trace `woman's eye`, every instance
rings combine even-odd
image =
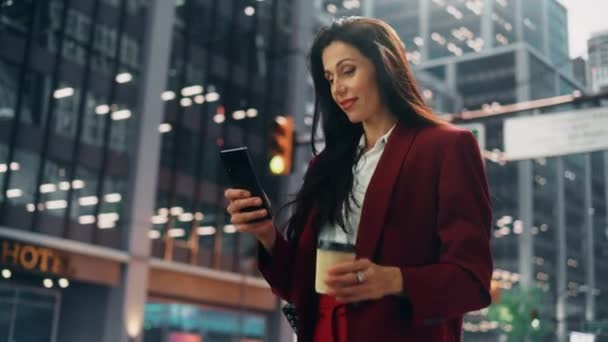
[[[350,69],[345,69],[344,74],[348,76],[352,75],[354,73],[355,69],[353,68],[348,68]]]

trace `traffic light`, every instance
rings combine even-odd
[[[287,175],[291,172],[293,151],[294,135],[294,127],[295,125],[293,117],[285,116],[277,116],[273,125],[272,140],[272,152],[269,166],[272,174],[277,175]]]
[[[491,282],[490,295],[491,293],[491,302],[494,304],[500,303],[501,290],[500,285],[500,281],[492,279]]]
[[[530,322],[531,326],[534,330],[538,330],[540,327],[539,310],[535,307],[530,310]]]

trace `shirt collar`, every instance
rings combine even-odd
[[[376,148],[379,144],[383,144],[380,146],[384,146],[387,142],[390,135],[396,126],[396,124],[394,124],[389,130],[387,133],[380,137],[373,148]],[[359,145],[358,144],[359,149],[364,149],[365,147],[366,140],[365,139],[365,134],[363,133],[360,138]]]

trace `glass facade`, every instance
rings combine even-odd
[[[567,75],[572,76],[573,73],[570,64],[570,54],[568,46],[568,17],[566,8],[562,4],[555,0],[548,1],[548,16],[547,20],[549,35],[553,39],[549,39],[549,59],[558,69]]]
[[[517,62],[517,51],[498,53],[485,57],[462,61],[455,63],[456,76],[455,80],[457,93],[463,98],[463,108],[468,109],[475,109],[494,104],[508,104],[517,102],[521,100],[533,100],[566,94],[571,94],[578,88],[572,81],[558,74],[554,67],[547,64],[533,53],[525,50],[529,62],[525,64]],[[422,69],[439,78],[446,77],[447,66],[441,65]],[[525,78],[517,78],[518,68],[522,68]],[[525,96],[519,99],[518,96]]]
[[[521,7],[515,0],[467,1],[452,0],[406,1],[379,0],[374,2],[374,16],[386,20],[395,27],[408,49],[408,59],[414,65],[420,64],[420,69],[431,74],[446,83],[447,87],[457,95],[457,100],[446,106],[434,98],[431,104],[442,109],[451,108],[456,112],[462,109],[477,109],[497,103],[504,104],[571,93],[579,88],[569,77],[572,73],[568,56],[567,13],[565,7],[554,0],[531,2],[521,1]],[[526,49],[526,61],[516,58],[517,50]],[[455,65],[456,75],[452,74],[447,70],[451,63]],[[487,56],[477,57],[479,52],[487,52]],[[422,84],[427,89],[430,84]],[[518,42],[527,44],[513,45]]]
[[[122,334],[120,316],[134,305],[115,293],[124,290],[130,255],[140,254],[149,241],[133,241],[137,229],[144,229],[152,242],[149,256],[166,268],[184,271],[193,279],[217,279],[231,285],[239,276],[216,271],[257,275],[254,256],[256,245],[253,237],[236,234],[225,211],[224,189],[228,187],[219,158],[219,149],[248,145],[256,170],[270,198],[278,194],[278,179],[268,176],[268,144],[271,125],[277,115],[286,115],[286,96],[293,1],[191,0],[171,1],[171,5],[155,0],[44,0],[0,1],[0,45],[0,67],[0,234],[17,234],[16,240],[29,238],[43,245],[51,243],[58,253],[66,250],[103,273],[110,259],[125,273],[114,273],[114,287],[94,286],[92,279],[78,272],[68,275],[72,284],[68,290],[55,283],[46,283],[60,295],[55,304],[64,308],[59,325],[48,330],[44,324],[59,318],[59,312],[41,319],[39,336],[21,327],[35,317],[14,293],[26,288],[21,275],[29,273],[17,266],[2,265],[2,284],[15,285],[8,290],[0,289],[0,318],[0,341],[6,340],[4,327],[10,327],[13,340],[26,341],[53,340],[53,335],[62,341],[81,341],[80,332],[71,325],[89,324],[93,320],[117,322],[95,325],[95,341],[105,334]],[[236,309],[198,307],[198,329],[207,341],[228,341],[236,335],[254,341],[265,339],[272,298],[269,291],[247,303],[260,310],[249,314]],[[146,185],[155,189],[154,208],[132,208],[134,177],[142,160],[139,147],[144,135],[139,129],[160,111],[163,119],[152,136],[160,140],[160,149],[149,153],[158,154],[158,164],[147,172],[158,173],[158,183]],[[156,71],[166,78],[166,87],[153,97],[163,104],[155,114],[141,111],[150,102],[143,80],[151,78],[144,70],[155,51],[148,50],[163,38],[150,35],[157,29],[171,22],[169,64]],[[161,329],[176,331],[175,342],[194,331],[190,325],[169,320]],[[167,303],[168,312],[189,312],[195,309]],[[176,11],[161,23],[155,8]],[[131,222],[135,211],[147,214],[145,221]],[[41,275],[31,285],[44,290]],[[242,285],[255,291],[267,290],[259,285]],[[87,305],[78,306],[81,299],[87,297]],[[225,297],[216,302],[227,306]],[[175,300],[168,293],[165,301]],[[150,313],[150,323],[157,317]]]
[[[219,159],[219,149],[241,146],[248,146],[259,175],[263,180],[266,191],[272,195],[276,189],[274,180],[267,176],[267,131],[276,115],[285,115],[285,88],[288,73],[286,66],[288,54],[291,8],[290,1],[226,1],[190,0],[178,3],[173,33],[167,88],[161,95],[164,102],[164,118],[159,130],[162,140],[155,212],[150,229],[150,237],[153,241],[153,256],[175,261],[232,271],[255,273],[253,259],[255,242],[252,236],[236,234],[225,212],[224,190],[227,186]]]
[[[417,0],[400,1],[396,0],[366,0],[360,2],[356,0],[357,5],[355,9],[345,9],[331,1],[327,2],[326,8],[338,8],[337,12],[328,11],[336,17],[344,15],[369,15],[360,11],[366,7],[371,8],[372,16],[382,19],[391,25],[399,35],[406,47],[408,60],[414,65],[420,64],[426,60],[457,55],[473,51],[481,51],[483,43],[480,37],[480,18],[482,14],[484,5],[482,0],[477,0],[464,2],[455,0],[431,0],[424,2]],[[430,30],[427,37],[423,31],[424,27]],[[350,7],[348,2],[344,2],[344,7]],[[371,6],[366,6],[367,1],[371,2]],[[429,56],[425,56],[428,51]]]
[[[529,54],[529,68],[530,70],[528,79],[529,81],[524,85],[530,85],[530,100],[545,98],[558,95],[556,92],[556,75],[555,68],[546,64],[532,54]]]
[[[608,89],[608,31],[602,31],[591,36],[587,43],[588,49],[587,47],[588,52],[589,84],[593,93],[595,93],[604,91]]]
[[[0,284],[0,341],[22,341],[26,342],[43,341],[54,341],[57,335],[59,305],[61,296],[58,291],[35,288],[23,287],[14,287]],[[31,322],[36,322],[36,328],[32,329]]]
[[[133,142],[133,129],[140,114],[136,110],[140,77],[141,42],[145,28],[146,1],[25,1],[4,2],[1,11],[0,39],[2,46],[13,46],[0,51],[0,127],[0,225],[121,249],[121,230],[125,229],[122,218],[126,183],[132,166],[127,149]]]
[[[1,45],[15,47],[0,51],[0,170],[1,201],[0,225],[115,248],[123,248],[122,230],[127,229],[123,221],[128,178],[133,166],[131,148],[135,143],[141,73],[143,41],[148,5],[146,0],[24,1],[2,4],[0,34]],[[226,186],[218,156],[219,148],[247,145],[261,176],[267,175],[266,136],[273,116],[285,114],[285,88],[288,72],[286,67],[291,1],[225,1],[177,1],[166,90],[160,96],[164,101],[164,119],[157,133],[162,135],[156,205],[150,236],[154,240],[153,255],[233,271],[237,271],[242,260],[251,270],[251,262],[239,256],[253,253],[253,240],[235,235],[224,212],[223,190]],[[269,178],[264,182],[271,196],[275,190],[274,181]],[[194,239],[200,247],[193,260],[189,255]],[[171,240],[171,254],[166,249],[166,240]]]
[[[518,11],[515,0],[493,0],[489,1],[475,0],[464,1],[450,0],[430,0],[421,8],[422,1],[414,0],[403,1],[385,0],[375,0],[374,16],[384,19],[391,23],[404,38],[405,44],[413,51],[415,46],[428,50],[427,60],[480,51],[487,48],[503,46],[522,41],[550,59],[551,63],[570,76],[568,41],[567,10],[558,0],[545,0],[534,2],[522,1]],[[426,26],[428,32],[422,32]],[[483,28],[484,21],[488,24]]]
[[[516,15],[515,4],[515,0],[495,0],[493,6],[493,10],[491,15],[493,31],[494,31],[493,38],[493,46],[498,47],[510,44],[517,41],[515,29]]]
[[[516,95],[515,66],[515,55],[512,51],[508,53],[498,54],[484,58],[461,62],[457,66],[457,75],[456,79],[458,91],[463,97],[464,107],[470,109],[479,108],[486,104],[490,104],[494,102],[505,103],[512,103],[517,101]]]
[[[430,39],[428,42],[429,59],[433,59],[452,56],[460,56],[466,53],[473,52],[480,52],[483,48],[484,42],[481,36],[481,16],[483,12],[483,1],[478,0],[465,2],[454,0],[432,0],[430,6],[430,15],[428,19],[430,24]]]
[[[543,15],[543,4],[539,4],[538,2],[530,2],[522,1],[523,10],[522,11],[522,23],[523,39],[532,47],[539,50],[539,52],[543,53],[543,44],[544,40],[543,33],[544,20]],[[554,43],[559,44],[567,44],[567,38],[565,41],[560,39]],[[545,4],[556,1],[554,0],[545,1]],[[554,39],[563,38],[559,36],[552,36]]]
[[[594,293],[597,302],[595,315],[599,319],[608,319],[608,261],[608,226],[608,209],[606,183],[606,175],[608,175],[608,152],[594,152],[590,154],[591,176],[591,189],[592,193],[591,200],[591,206],[592,210],[589,213],[594,232],[593,241],[594,239],[595,273],[598,276],[596,280],[598,288]]]
[[[408,54],[408,58],[411,64],[420,64],[422,58],[421,51],[421,47],[425,44],[424,40],[420,35],[420,22],[421,18],[420,13],[421,10],[419,1],[380,0],[374,1],[374,16],[383,19],[393,27],[399,34],[406,47]]]

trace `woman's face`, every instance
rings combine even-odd
[[[346,43],[339,41],[334,41],[324,49],[322,55],[325,77],[330,84],[331,94],[333,99],[344,112],[352,123],[358,123],[366,121],[385,112],[377,84],[375,68],[372,62],[360,53],[358,49]]]

